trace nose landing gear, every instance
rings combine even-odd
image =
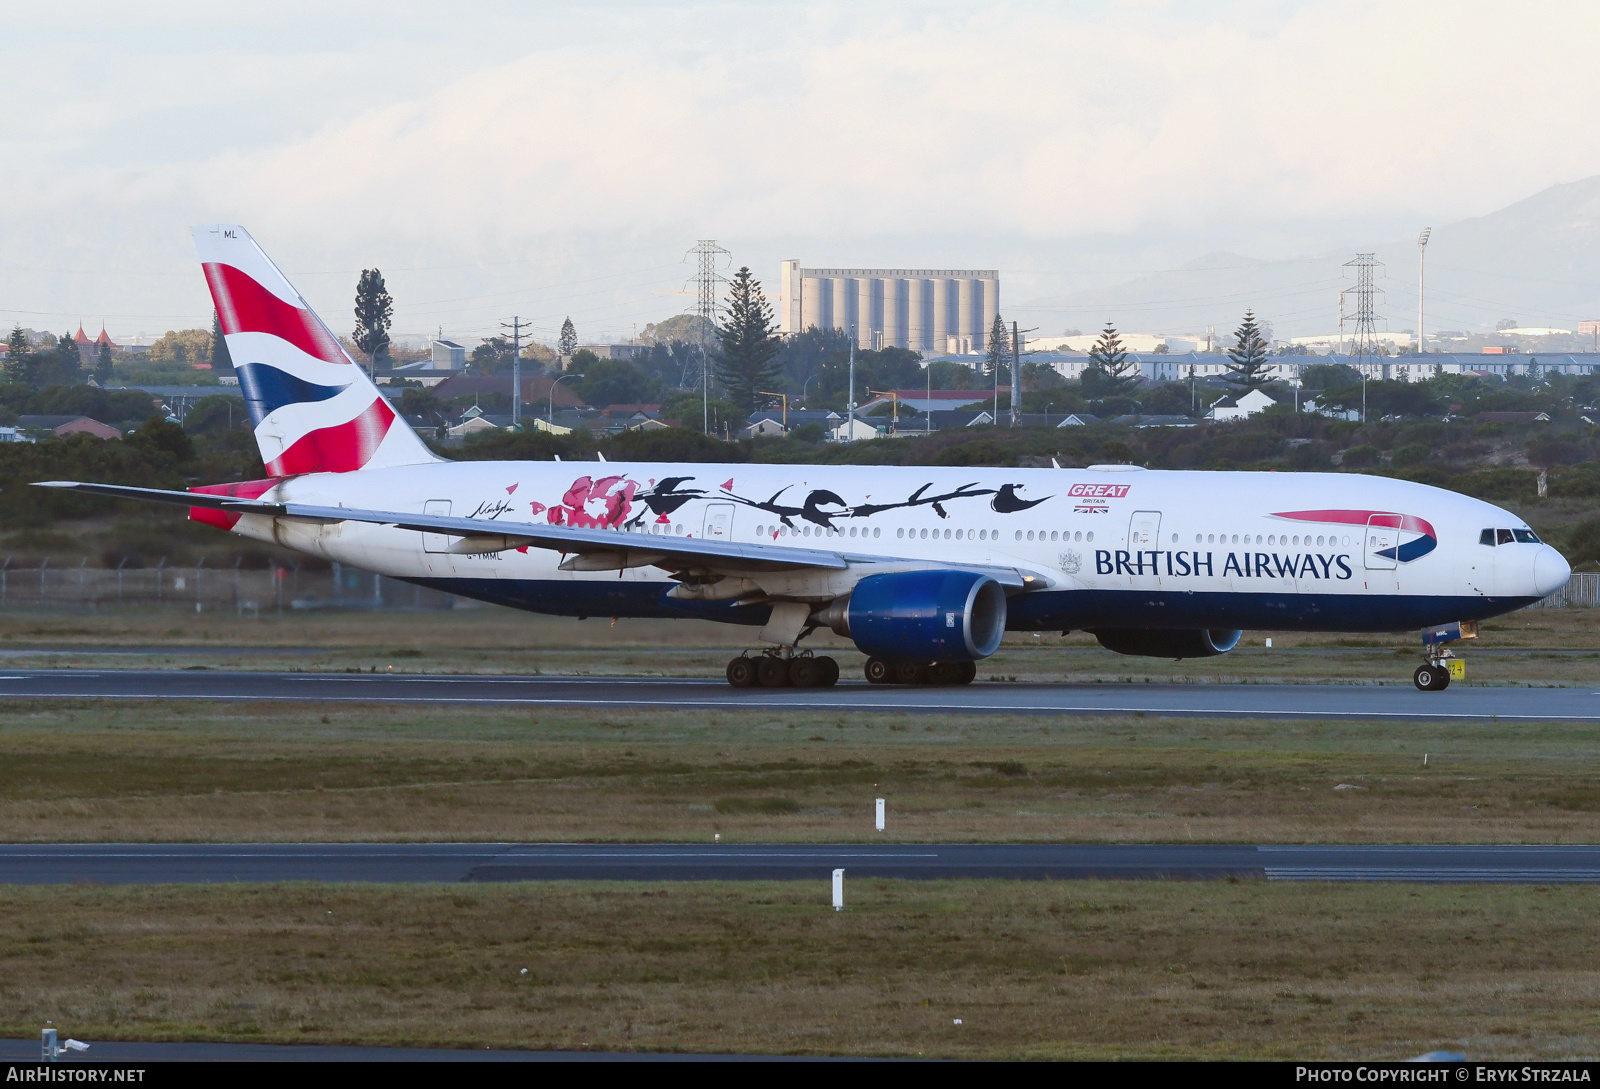
[[[1442,662],[1438,664],[1426,663],[1418,667],[1414,674],[1414,682],[1417,688],[1422,691],[1441,691],[1448,687],[1450,680],[1450,675],[1447,666]]]
[[[1465,676],[1465,664],[1444,645],[1459,640],[1478,638],[1476,621],[1461,621],[1422,629],[1425,662],[1414,673],[1414,683],[1420,691],[1442,691],[1448,687],[1452,679],[1459,679]]]

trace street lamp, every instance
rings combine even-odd
[[[1424,334],[1423,325],[1424,319],[1425,249],[1431,234],[1431,226],[1421,232],[1418,239],[1419,253],[1419,282],[1418,307],[1417,354],[1422,354],[1424,350]]]
[[[802,403],[806,403],[807,392],[810,381],[814,380],[820,376],[820,372],[807,378],[802,386],[802,393],[799,399]]]
[[[585,376],[582,374],[573,374],[569,372],[559,375],[551,384],[549,395],[549,406],[547,412],[547,428],[553,427],[553,401],[554,391],[559,382],[567,378],[574,378],[581,379]]]

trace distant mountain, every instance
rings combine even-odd
[[[1380,243],[1353,239],[1347,251],[1289,260],[1260,260],[1229,253],[1212,253],[1176,268],[1148,274],[1111,286],[1032,300],[1015,307],[1045,336],[1069,327],[1091,330],[1109,319],[1128,332],[1202,333],[1213,324],[1219,337],[1229,336],[1248,306],[1271,323],[1278,338],[1330,332],[1337,328],[1339,291],[1353,287],[1353,271],[1342,267],[1359,252],[1374,252],[1385,267],[1376,284],[1385,293],[1375,308],[1390,330],[1414,330],[1417,317],[1417,243],[1414,237]],[[1578,321],[1600,318],[1600,176],[1556,186],[1485,216],[1434,227],[1427,249],[1426,328],[1489,332],[1503,318],[1521,325],[1576,329]]]

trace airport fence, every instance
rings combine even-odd
[[[266,569],[214,568],[202,565],[178,567],[161,562],[152,567],[90,568],[86,561],[74,566],[55,566],[47,560],[37,566],[18,567],[7,561],[0,565],[0,611],[98,611],[163,609],[199,613],[225,611],[244,616],[318,609],[397,610],[446,610],[468,603],[454,595],[340,565],[313,570],[285,566]]]
[[[1600,607],[1600,573],[1578,573],[1572,575],[1568,583],[1561,589],[1539,601],[1534,607],[1556,608],[1572,606],[1581,607]]]

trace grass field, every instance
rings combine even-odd
[[[1600,1052],[1594,925],[1600,889],[1179,882],[907,882],[850,880],[845,913],[829,911],[825,883],[756,883],[0,888],[0,1032],[30,1037],[47,1018],[80,1039],[219,1039],[486,1046],[996,1057],[1400,1058],[1443,1047],[1477,1058],[1572,1057]],[[888,799],[888,838],[907,841],[1600,842],[1600,725],[721,712],[611,712],[209,703],[0,702],[0,840],[872,840],[872,799]],[[478,608],[438,614],[330,614],[252,621],[168,614],[85,617],[7,614],[0,650],[10,664],[716,675],[738,642],[711,625],[557,621]],[[1242,653],[1188,664],[1114,657],[1080,636],[1012,637],[981,675],[1023,680],[1407,683],[1416,656],[1411,637],[1276,636],[1270,653],[1253,632]],[[1468,654],[1475,681],[1594,685],[1600,611],[1530,610],[1491,624]]]
[[[149,668],[234,668],[270,670],[507,673],[720,677],[730,656],[755,645],[755,629],[695,621],[626,620],[553,618],[487,607],[418,613],[317,612],[257,619],[169,612],[85,614],[7,612],[0,634],[0,662],[38,667]],[[1253,632],[1230,655],[1179,662],[1112,654],[1083,633],[1009,634],[1000,652],[980,665],[980,680],[1097,683],[1408,683],[1421,658],[1417,634],[1337,635]],[[1584,685],[1600,680],[1600,609],[1528,609],[1484,623],[1482,638],[1458,646],[1469,667],[1468,684]],[[859,678],[863,657],[846,641],[824,631],[812,635],[805,645],[838,655],[847,678]]]
[[[47,1018],[79,1039],[216,1039],[515,1047],[816,1053],[945,1057],[1402,1058],[1443,1046],[1475,1059],[1588,1056],[1600,1051],[1594,926],[1600,891],[1588,888],[1271,885],[1264,882],[847,882],[847,911],[830,910],[826,883],[553,884],[395,888],[280,886],[0,888],[0,1033],[30,1037]]]
[[[870,840],[873,798],[888,800],[890,838],[910,840],[1357,842],[1600,842],[1600,724],[1209,720],[1185,718],[552,711],[215,703],[13,702],[0,706],[0,840],[711,840]]]

